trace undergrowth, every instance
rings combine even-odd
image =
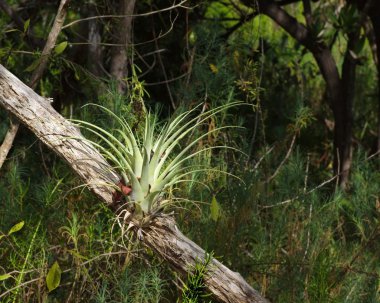
[[[182,188],[194,203],[187,202],[175,211],[183,230],[192,238],[228,266],[239,272],[256,288],[274,302],[375,302],[379,300],[379,223],[380,212],[379,199],[380,185],[376,159],[367,159],[365,153],[359,153],[355,159],[350,190],[346,193],[335,190],[335,178],[321,186],[326,176],[296,147],[274,178],[270,178],[281,160],[264,150],[260,152],[265,156],[254,170],[245,157],[226,151],[220,151],[195,158],[193,163],[223,168],[236,175],[239,179],[223,174],[215,174],[211,171],[202,176],[194,174],[193,180],[202,180],[208,187],[196,182]],[[0,179],[0,231],[0,271],[1,302],[60,302],[63,298],[70,302],[209,302],[213,298],[206,296],[203,282],[207,264],[198,264],[185,283],[176,281],[175,275],[155,258],[153,254],[134,243],[123,243],[119,229],[114,228],[114,216],[88,192],[62,162],[33,140],[27,148],[40,154],[40,165],[30,165],[35,159],[23,148],[14,150]],[[58,263],[62,272],[58,288],[48,292],[46,277],[54,262]],[[198,147],[215,143],[220,137],[206,138]],[[236,157],[235,164],[226,166],[225,157]],[[41,177],[41,170],[50,166],[47,177]],[[218,120],[233,119],[232,115]],[[181,291],[174,290],[180,285]]]
[[[250,105],[209,118],[195,131],[195,136],[225,125],[236,125],[244,128],[214,132],[199,141],[193,152],[212,146],[230,146],[242,150],[246,156],[230,150],[210,150],[192,159],[190,165],[216,168],[203,174],[193,172],[189,181],[174,189],[189,199],[174,208],[176,219],[185,234],[233,270],[239,272],[256,289],[273,302],[380,302],[380,296],[380,229],[380,187],[379,158],[368,159],[365,152],[356,152],[348,191],[344,193],[338,190],[331,171],[331,155],[325,156],[331,148],[325,130],[317,125],[323,107],[319,106],[321,97],[314,92],[321,87],[321,79],[312,77],[312,83],[297,86],[300,70],[313,67],[309,59],[300,66],[296,64],[302,50],[298,48],[287,49],[289,56],[282,57],[270,48],[265,55],[270,64],[263,72],[265,81],[261,83],[258,74],[261,68],[259,54],[247,43],[239,44],[239,32],[229,43],[224,43],[213,26],[194,26],[195,41],[191,81],[179,81],[173,91],[186,111],[201,102],[206,110],[234,101],[242,100]],[[114,215],[87,190],[69,168],[25,129],[21,129],[16,146],[0,172],[0,302],[168,302],[199,303],[212,301],[204,288],[204,278],[207,273],[207,263],[198,263],[187,279],[178,277],[149,250],[140,246],[136,241],[126,241],[115,223]],[[87,100],[104,106],[128,120],[134,133],[143,133],[140,101],[145,98],[148,109],[161,101],[147,94],[134,73],[129,96],[117,94],[113,83],[106,83],[97,100]],[[62,111],[67,117],[84,119],[112,132],[116,122],[95,107],[81,107],[63,104]],[[8,125],[5,112],[0,112],[0,142],[4,136]],[[160,122],[170,117],[171,112],[167,105],[161,106]],[[60,266],[54,273],[58,279],[48,282],[47,278],[55,263]],[[186,141],[173,152],[178,154]],[[53,90],[47,79],[44,83]],[[288,57],[297,58],[288,63]],[[221,174],[217,171],[225,171],[230,174]],[[270,26],[264,21],[263,28]]]

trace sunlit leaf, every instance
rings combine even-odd
[[[60,285],[61,275],[61,270],[59,265],[57,261],[56,261],[49,270],[49,271],[46,277],[46,281],[49,292],[53,291],[55,289]]]
[[[9,274],[2,274],[4,275],[0,275],[0,281],[6,280],[7,279],[11,277],[11,275]]]
[[[25,34],[28,29],[30,24],[30,19],[29,19],[25,21],[24,26],[24,32]]]
[[[31,72],[36,69],[39,64],[40,64],[40,60],[42,59],[39,58],[37,59],[30,64],[25,70],[27,72]]]
[[[16,29],[11,29],[3,31],[3,33],[19,32],[21,31],[17,29]]]
[[[77,81],[81,80],[80,79],[79,73],[75,70],[74,76]]]
[[[88,260],[88,258],[82,255],[76,251],[74,250],[69,250],[68,252],[77,258],[80,259]]]
[[[10,235],[16,232],[17,232],[22,229],[25,223],[26,222],[22,221],[16,224],[9,230],[8,235]]]
[[[212,201],[210,206],[211,216],[211,217],[213,221],[217,221],[219,219],[220,215],[220,207],[218,202],[217,201],[215,196],[213,196]]]
[[[218,69],[216,65],[212,64],[209,64],[210,70],[215,74],[219,73],[218,72]]]
[[[196,35],[194,31],[191,31],[189,35],[189,40],[190,44],[194,45],[197,39]]]
[[[54,50],[57,55],[61,54],[65,49],[67,47],[68,43],[69,42],[65,41],[63,42],[62,42],[57,45],[56,46]]]

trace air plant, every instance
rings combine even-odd
[[[210,134],[232,126],[224,126],[213,129],[193,139],[188,139],[187,145],[182,148],[178,154],[173,155],[173,151],[183,138],[191,136],[196,128],[218,113],[242,102],[232,102],[207,111],[202,111],[199,115],[194,114],[199,110],[199,106],[177,115],[161,127],[158,124],[156,116],[150,112],[146,113],[145,121],[144,134],[139,138],[124,118],[116,115],[111,111],[103,106],[97,105],[113,117],[119,126],[113,134],[94,124],[83,121],[76,121],[79,125],[97,136],[104,144],[92,142],[114,166],[122,178],[118,188],[121,194],[127,197],[127,201],[131,203],[144,214],[150,214],[158,212],[163,205],[163,198],[166,192],[174,185],[184,181],[187,175],[207,169],[201,169],[197,166],[185,166],[186,161],[207,150],[217,148],[235,148],[224,146],[207,147],[197,151],[191,152],[195,144]]]

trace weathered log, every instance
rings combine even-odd
[[[105,203],[111,207],[113,189],[110,185],[118,182],[119,177],[101,155],[88,141],[84,140],[77,127],[56,112],[45,99],[34,92],[0,64],[0,105],[13,115],[28,128],[44,143],[63,158],[93,192]],[[161,258],[167,261],[172,268],[181,274],[185,274],[192,269],[196,262],[205,262],[205,252],[197,245],[182,234],[178,229],[173,218],[169,216],[157,216],[146,226],[139,230],[135,228],[134,232],[142,233],[143,244],[156,251]],[[232,271],[213,258],[210,263],[205,281],[206,286],[219,302],[268,302],[237,273]]]

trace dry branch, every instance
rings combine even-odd
[[[77,128],[55,111],[45,99],[37,94],[18,79],[0,64],[0,105],[22,122],[27,127],[45,144],[67,161],[69,165],[101,200],[112,208],[112,188],[110,184],[115,183],[119,180],[118,176],[94,147],[87,140],[81,140],[82,136]],[[182,234],[176,226],[174,219],[168,216],[163,215],[155,218],[147,227],[142,228],[143,243],[158,253],[161,258],[167,261],[172,268],[181,274],[185,274],[198,262],[204,262],[206,253],[197,245]],[[242,303],[247,302],[268,302],[237,273],[230,270],[214,258],[210,264],[205,283],[207,287],[218,301]]]
[[[66,7],[70,0],[61,0],[52,28],[49,34],[46,42],[38,65],[34,71],[33,71],[29,85],[31,88],[35,89],[44,72],[46,68],[49,57],[56,43],[56,41],[63,25],[67,12]],[[19,122],[12,123],[11,121],[11,126],[8,131],[2,144],[0,147],[0,170],[11,148],[18,131],[19,126]]]
[[[12,146],[19,127],[19,122],[15,122],[11,121],[10,126],[6,134],[2,144],[0,147],[0,168],[2,167],[7,157],[8,153]]]
[[[31,78],[30,83],[31,88],[35,88],[38,82],[41,78],[48,62],[49,57],[52,51],[55,46],[58,36],[61,30],[66,16],[67,10],[67,6],[70,0],[61,0],[52,28],[48,36],[47,41],[42,52],[39,63]]]

